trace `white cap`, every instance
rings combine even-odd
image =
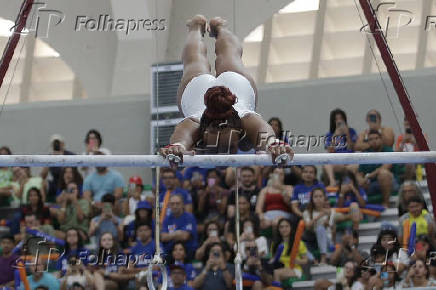
[[[56,140],[59,140],[60,142],[64,142],[64,137],[58,134],[53,134],[50,138],[50,143],[51,143]]]

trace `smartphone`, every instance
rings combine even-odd
[[[213,255],[215,258],[219,258],[220,256],[220,252],[216,251],[214,253],[213,251]]]
[[[375,123],[377,122],[377,115],[375,114],[369,114],[369,115],[368,117],[370,122]]]
[[[253,227],[251,226],[247,226],[246,228],[245,226],[244,232],[249,233],[253,233]]]
[[[250,250],[250,256],[253,257],[257,257],[257,248],[255,247],[251,247]]]
[[[215,179],[213,178],[208,178],[208,186],[211,187],[215,185]]]
[[[405,131],[407,134],[412,134],[412,129],[410,128],[406,128]]]
[[[60,151],[61,149],[61,145],[59,140],[54,140],[53,143],[53,151]]]
[[[209,232],[209,236],[212,237],[217,237],[218,236],[218,232],[216,230],[212,230]]]
[[[105,204],[103,207],[103,213],[108,214],[106,215],[111,215],[112,213],[112,209],[110,205],[109,204]]]
[[[343,128],[345,125],[345,123],[341,121],[337,123],[337,127],[339,128]]]
[[[381,272],[380,278],[383,280],[387,280],[388,278],[388,272]]]

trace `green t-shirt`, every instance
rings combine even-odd
[[[79,198],[78,203],[83,212],[86,217],[81,221],[79,223],[77,216],[77,212],[76,207],[71,204],[68,204],[66,208],[66,218],[65,223],[64,223],[60,225],[60,230],[65,231],[73,227],[81,230],[85,232],[89,231],[89,224],[90,202],[85,199],[80,199]]]
[[[370,173],[374,171],[378,168],[382,166],[384,164],[363,164],[359,165],[359,172],[361,172],[365,174]],[[396,179],[399,180],[399,177],[404,173],[405,169],[404,165],[400,164],[393,164],[390,170],[393,174]],[[393,152],[393,148],[390,146],[383,146],[382,150],[379,152]],[[371,148],[365,152],[374,152]]]

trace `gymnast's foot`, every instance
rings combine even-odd
[[[209,36],[212,37],[216,38],[218,36],[219,30],[225,26],[226,26],[227,22],[227,21],[220,17],[213,17],[209,22]]]
[[[195,31],[199,30],[201,33],[203,37],[206,31],[207,19],[202,15],[197,15],[192,18],[193,19],[188,20],[187,25],[189,31]]]

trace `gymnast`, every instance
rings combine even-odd
[[[255,111],[257,94],[256,84],[242,63],[242,46],[238,39],[226,26],[226,21],[220,17],[216,17],[210,20],[208,26],[205,16],[197,15],[187,22],[188,34],[182,55],[184,70],[177,94],[179,110],[186,118],[177,125],[170,139],[170,145],[160,149],[160,154],[166,157],[170,154],[177,155],[183,163],[183,154],[236,154],[238,150],[245,151],[253,150],[271,154],[273,162],[282,165],[286,164],[286,159],[275,159],[280,155],[292,160],[294,154],[290,146],[276,137],[273,128]],[[203,39],[207,30],[210,37],[216,38],[215,47],[216,58],[215,62],[216,78],[211,72],[211,67],[207,59],[207,49]],[[170,164],[174,166],[174,161]]]

